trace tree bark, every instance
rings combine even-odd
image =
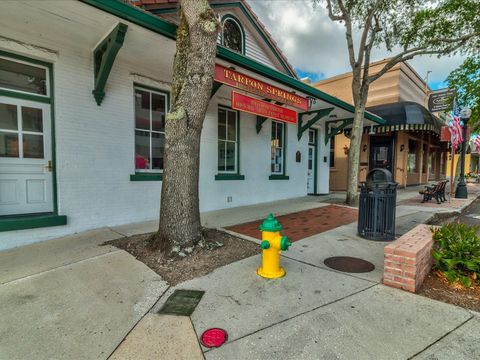
[[[220,24],[207,0],[180,0],[179,23],[176,40],[176,51],[173,67],[172,94],[172,109],[166,116],[165,135],[164,162],[159,230],[150,239],[151,245],[165,253],[175,254],[186,248],[196,245],[202,236],[199,206],[199,175],[201,131],[208,106],[213,82],[213,74],[216,55],[216,42]]]
[[[358,180],[359,170],[360,152],[363,130],[363,122],[366,100],[368,89],[366,93],[362,90],[356,89],[359,85],[355,83],[355,79],[352,87],[354,99],[355,110],[350,141],[350,147],[348,159],[348,170],[349,168],[347,183],[347,188],[346,203],[351,206],[358,206]]]

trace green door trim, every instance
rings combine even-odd
[[[15,54],[6,51],[0,50],[0,56],[29,63],[43,66],[48,68],[49,80],[49,97],[44,97],[34,96],[28,99],[28,94],[20,93],[13,91],[6,91],[9,95],[5,96],[13,97],[18,99],[35,101],[48,103],[39,99],[47,100],[50,105],[51,123],[52,179],[53,214],[32,214],[27,216],[23,214],[18,215],[0,216],[0,232],[7,231],[43,227],[63,225],[67,224],[67,217],[63,215],[58,215],[57,173],[56,170],[56,141],[55,130],[54,75],[53,64],[46,62]]]

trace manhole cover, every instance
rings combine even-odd
[[[330,268],[340,271],[344,272],[355,273],[363,273],[372,271],[376,268],[373,264],[365,260],[359,258],[343,256],[339,256],[337,257],[331,257],[324,260],[324,264]]]
[[[193,312],[200,301],[205,291],[189,290],[175,290],[173,294],[169,297],[162,308],[159,313],[163,314],[167,314],[188,316],[192,315]]]
[[[201,343],[206,347],[212,348],[214,347],[218,347],[224,344],[228,337],[228,336],[226,331],[220,328],[212,328],[207,330],[202,334],[201,339]]]

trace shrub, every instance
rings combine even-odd
[[[464,286],[469,288],[472,284],[472,280],[479,281],[480,271],[480,238],[477,234],[479,226],[470,226],[460,223],[452,222],[434,231],[433,238],[436,243],[435,249],[431,252],[436,262],[435,267],[441,271],[449,282],[459,282]]]

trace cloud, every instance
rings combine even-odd
[[[299,71],[300,75],[307,73],[316,74],[317,79],[327,78],[343,73],[351,71],[349,63],[345,37],[345,33],[343,25],[330,20],[323,6],[313,7],[311,0],[246,0],[264,24],[295,69]],[[417,57],[409,62],[423,79],[428,71],[432,71],[429,76],[429,83],[435,85],[444,81],[450,72],[460,65],[464,59],[461,55],[440,58],[429,56]],[[372,61],[380,60],[395,55],[383,49],[375,49],[372,53]]]

